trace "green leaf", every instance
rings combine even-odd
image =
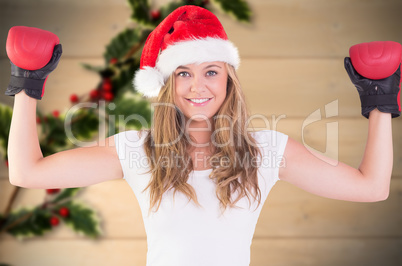
[[[161,15],[161,19],[165,18],[166,17],[172,12],[176,9],[180,7],[186,5],[182,2],[169,2],[167,5],[160,8]]]
[[[223,10],[225,12],[234,15],[239,21],[243,21],[250,22],[251,12],[250,8],[247,2],[243,0],[214,0]]]
[[[58,151],[62,149],[66,146],[67,142],[67,138],[64,126],[64,120],[60,117],[55,117],[49,114],[43,117],[42,128],[43,133],[45,137],[42,140],[40,144],[42,149],[43,148],[42,152],[45,157],[52,154],[46,153],[46,155],[44,151]]]
[[[132,13],[131,18],[135,21],[139,23],[146,24],[150,24],[151,22],[149,5],[147,0],[128,0],[129,5],[132,9]]]
[[[6,227],[10,226],[10,228],[6,231],[10,234],[20,239],[27,237],[44,235],[45,232],[50,231],[52,227],[49,220],[50,220],[51,214],[48,210],[38,208],[32,209],[23,208],[11,212],[8,216],[5,226]]]
[[[99,119],[97,113],[92,109],[87,109],[81,108],[76,111],[71,118],[71,132],[73,135],[73,137],[80,141],[84,141],[89,140],[98,133]]]
[[[133,29],[126,29],[120,33],[114,38],[111,41],[106,47],[106,50],[104,54],[105,59],[107,65],[113,57],[114,58],[122,60],[124,56],[128,54],[131,49],[142,42],[146,41],[146,38],[150,32],[148,30],[144,31],[137,28]]]
[[[119,75],[112,79],[112,84],[115,96],[115,102],[122,97],[127,92],[129,92],[134,93],[134,89],[132,83],[134,76],[135,71],[139,68],[139,61],[135,61],[121,69]]]
[[[98,237],[102,232],[100,226],[100,220],[96,213],[93,210],[81,203],[76,201],[70,201],[61,205],[69,209],[69,217],[62,217],[63,221],[75,231],[79,233],[83,234],[89,237],[94,238]]]
[[[7,157],[7,151],[9,132],[11,124],[12,114],[12,108],[6,105],[2,104],[0,104],[0,148],[4,159],[8,158]]]
[[[94,66],[91,65],[86,63],[81,63],[81,65],[83,68],[88,70],[91,71],[99,73],[102,71],[104,71],[104,67]]]
[[[67,189],[63,189],[52,201],[51,199],[51,203],[57,203],[65,199],[70,198],[75,196],[81,188],[65,188]]]
[[[144,99],[138,94],[127,93],[120,100],[115,102],[116,108],[112,110],[108,110],[109,115],[112,115],[115,119],[116,125],[122,129],[134,129],[138,130],[144,127],[149,128],[151,121],[151,112],[150,103],[148,100]]]

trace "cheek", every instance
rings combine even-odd
[[[222,100],[222,101],[226,98],[227,90],[227,81],[221,81],[219,85],[218,90],[217,89],[218,94]]]

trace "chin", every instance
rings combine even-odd
[[[206,120],[210,120],[214,117],[213,116],[212,114],[192,114],[188,116],[186,114],[186,118],[187,120],[191,119],[193,123],[194,122],[205,122]]]

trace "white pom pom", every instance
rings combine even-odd
[[[160,89],[164,86],[164,82],[162,74],[155,68],[149,67],[145,67],[144,69],[140,69],[136,71],[133,81],[133,84],[135,88],[138,92],[143,94],[146,97],[154,97],[158,96]]]

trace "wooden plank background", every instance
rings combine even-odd
[[[361,116],[358,96],[343,67],[343,59],[351,45],[362,42],[381,40],[390,40],[402,43],[402,0],[249,0],[254,14],[252,23],[248,25],[239,23],[217,11],[230,39],[238,46],[242,59],[239,74],[252,114],[266,116],[269,121],[268,127],[257,117],[252,121],[256,127],[276,129],[322,152],[326,151],[327,125],[338,125],[338,149],[329,155],[355,167],[359,165],[367,137],[367,120]],[[402,154],[402,119],[393,119],[394,165],[390,196],[385,202],[361,203],[331,200],[310,194],[281,180],[276,184],[263,208],[255,233],[251,250],[251,266],[282,265],[402,265]],[[63,45],[63,56],[58,68],[47,81],[45,98],[39,102],[39,109],[49,112],[56,109],[64,111],[70,107],[68,98],[71,93],[84,93],[96,86],[99,77],[82,69],[80,62],[101,65],[104,47],[114,35],[130,24],[130,11],[125,0],[83,1],[73,0],[43,1],[19,0],[0,0],[0,64],[0,84],[4,91],[9,79],[9,64],[4,48],[8,29],[16,24],[43,28],[58,33]],[[21,242],[7,235],[0,235],[0,261],[16,265],[145,265],[147,247],[144,227],[138,203],[131,189],[124,180],[115,180],[84,188],[79,198],[97,210],[102,219],[103,236],[96,242],[77,235],[63,225],[46,236]],[[33,205],[41,202],[45,194],[43,189],[24,189],[13,207]],[[4,209],[12,190],[4,164],[0,164],[0,212]],[[325,105],[337,100],[338,116],[325,118]],[[318,108],[324,118],[303,128],[303,122]],[[13,105],[13,99],[0,93],[0,102]],[[153,1],[155,7],[167,1]],[[333,140],[329,140],[329,146],[333,146]]]

